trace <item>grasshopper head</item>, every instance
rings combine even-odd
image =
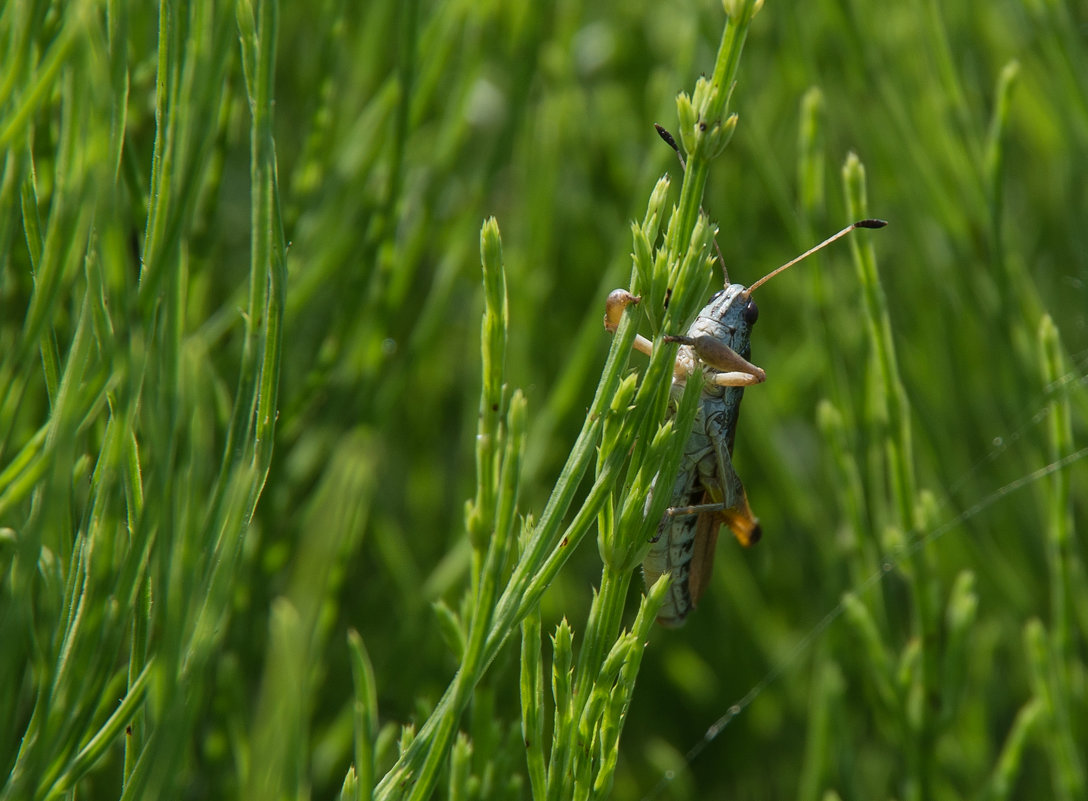
[[[846,235],[856,228],[880,228],[886,225],[885,220],[865,219],[851,224],[812,248],[754,282],[750,287],[728,282],[724,289],[716,293],[699,314],[689,330],[689,337],[709,336],[730,347],[737,353],[747,358],[750,351],[750,330],[758,316],[758,308],[751,294],[760,286],[775,276],[809,256]]]
[[[734,283],[717,292],[700,312],[689,330],[689,337],[710,336],[746,357],[750,349],[749,344],[750,329],[758,317],[758,308],[747,288],[740,284]]]

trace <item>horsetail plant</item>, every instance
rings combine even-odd
[[[696,407],[699,383],[690,382],[675,421],[663,423],[673,369],[672,349],[662,348],[652,357],[640,385],[623,376],[636,326],[626,318],[619,326],[585,422],[543,513],[523,534],[520,555],[496,601],[478,593],[458,674],[412,743],[377,786],[377,799],[429,797],[453,740],[457,720],[471,700],[471,692],[504,642],[518,626],[531,663],[522,669],[523,723],[529,750],[530,782],[535,798],[600,797],[610,788],[623,712],[630,697],[646,631],[664,594],[664,579],[644,599],[634,629],[619,635],[620,617],[635,568],[642,559],[668,497],[658,492],[649,511],[644,503],[654,480],[670,486]],[[651,323],[656,330],[684,330],[701,304],[713,270],[712,245],[714,229],[700,209],[710,161],[723,150],[736,126],[736,116],[726,112],[749,23],[759,4],[749,0],[732,4],[711,79],[701,78],[693,95],[678,97],[681,138],[689,155],[678,206],[667,214],[667,178],[654,187],[643,223],[634,228],[633,290],[663,300],[667,286],[672,295],[662,317]],[[597,519],[598,542],[604,563],[600,588],[594,597],[576,661],[572,659],[573,634],[565,623],[557,630],[553,656],[555,727],[552,751],[544,770],[541,735],[539,645],[523,639],[538,634],[538,623],[526,623],[548,585]],[[476,463],[481,482],[498,472],[494,450],[503,437],[513,437],[516,416],[525,413],[516,393],[502,431],[496,373],[504,355],[505,319],[497,225],[487,222],[480,237],[485,279],[484,356],[485,373]],[[494,493],[482,485],[468,514],[474,566],[484,558],[478,549],[487,541],[487,564],[500,571],[506,561],[491,549],[510,535],[496,529],[486,541],[486,510]],[[561,527],[596,450],[593,484],[567,526]],[[508,494],[516,487],[516,471],[507,472],[510,453],[501,460],[503,477],[509,475]],[[622,689],[610,690],[620,676],[627,682]],[[663,226],[664,242],[655,246]]]

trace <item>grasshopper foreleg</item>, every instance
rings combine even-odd
[[[664,342],[674,342],[690,346],[701,361],[717,370],[721,371],[708,380],[719,386],[746,386],[761,383],[766,380],[766,374],[763,369],[751,363],[730,347],[715,337],[703,335],[694,337],[668,335],[663,337]]]
[[[664,342],[673,342],[690,346],[701,361],[720,371],[709,379],[711,383],[721,386],[746,386],[761,383],[767,379],[763,369],[749,362],[727,345],[712,336],[667,336],[662,337]],[[628,306],[638,304],[642,299],[623,289],[618,289],[611,292],[607,298],[604,325],[607,331],[614,333],[619,324],[623,312]],[[652,355],[653,343],[643,335],[636,335],[633,344],[634,349],[648,356]]]

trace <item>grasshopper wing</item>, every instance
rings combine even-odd
[[[759,523],[752,513],[747,501],[743,486],[737,481],[739,502],[734,507],[718,512],[706,512],[698,515],[690,563],[688,567],[687,586],[691,607],[696,607],[711,579],[714,558],[720,527],[726,525],[742,545],[747,547],[760,540],[761,532]],[[703,493],[703,505],[715,502],[710,493]]]

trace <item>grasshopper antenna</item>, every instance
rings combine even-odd
[[[663,141],[671,147],[676,154],[683,170],[686,172],[686,162],[682,154],[676,141],[669,131],[659,124],[654,123],[655,129]],[[730,282],[722,253],[715,235],[713,241],[716,254],[723,273],[724,283],[727,287]],[[705,216],[705,212],[700,205],[700,210]]]
[[[773,277],[848,234],[856,228],[878,229],[887,225],[887,221],[876,219],[865,219],[856,222],[846,227],[785,264],[772,271],[752,284],[747,290],[749,294]]]

